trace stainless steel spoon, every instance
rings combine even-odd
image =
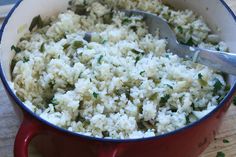
[[[135,15],[142,16],[148,27],[148,30],[150,34],[155,35],[156,33],[157,27],[160,31],[159,34],[161,39],[162,38],[163,38],[167,40],[168,44],[167,46],[170,51],[174,54],[178,55],[179,57],[188,59],[193,61],[207,66],[213,69],[224,72],[230,74],[236,75],[236,54],[224,52],[215,51],[196,47],[193,47],[181,44],[178,42],[175,34],[170,27],[166,21],[160,17],[154,14],[136,10],[126,10],[124,11],[127,16]],[[86,41],[91,40],[91,34],[87,32],[84,38]]]

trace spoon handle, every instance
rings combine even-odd
[[[231,74],[236,76],[236,54],[232,53],[223,52],[206,49],[199,48],[195,47],[191,47],[186,45],[178,44],[178,46],[176,47],[174,52],[178,52],[176,54],[181,57],[183,58],[190,59],[197,63],[205,65],[215,70],[221,71],[227,73],[227,74]]]
[[[207,66],[213,68],[213,69],[221,71],[229,74],[236,75],[236,54],[231,53],[221,52],[210,50],[203,49],[199,48],[196,48],[196,62]]]

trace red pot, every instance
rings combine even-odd
[[[232,87],[229,93],[213,111],[198,121],[178,130],[159,136],[149,138],[128,140],[119,140],[103,139],[85,136],[70,132],[66,130],[53,125],[42,119],[27,109],[10,88],[7,80],[10,80],[10,64],[13,54],[10,53],[10,48],[20,37],[24,32],[19,34],[17,31],[19,26],[30,23],[32,18],[36,15],[40,14],[44,16],[49,16],[54,13],[61,10],[66,9],[67,0],[62,1],[52,0],[49,1],[45,0],[36,1],[30,0],[24,0],[17,3],[6,19],[0,32],[1,56],[0,75],[6,90],[20,118],[23,117],[23,121],[18,132],[15,140],[14,153],[15,157],[28,157],[28,146],[31,141],[33,142],[44,157],[75,157],[79,156],[84,157],[91,157],[95,156],[102,157],[149,157],[153,156],[160,157],[197,157],[209,144],[213,139],[217,131],[223,116],[227,110],[233,98],[236,88],[236,83],[231,83]],[[236,37],[231,35],[236,33],[235,22],[235,16],[225,3],[223,0],[209,1],[171,0],[168,1],[174,3],[178,6],[185,6],[198,12],[201,12],[204,16],[209,18],[209,22],[223,28],[221,34],[222,37],[227,43],[232,51],[236,52],[235,41]],[[220,15],[227,23],[226,25],[217,19]],[[203,8],[207,7],[209,12],[202,12]],[[234,77],[229,76],[230,80],[234,80]]]

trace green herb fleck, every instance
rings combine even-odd
[[[171,85],[167,84],[166,85],[171,89],[173,89],[173,87]]]
[[[90,123],[90,122],[91,121],[87,120],[79,114],[78,114],[76,118],[75,119],[76,123],[77,122],[79,121],[83,123],[84,127],[88,126]]]
[[[142,105],[140,104],[137,105],[138,113],[142,113],[143,111]]]
[[[144,52],[139,51],[135,49],[132,49],[131,51],[136,54],[140,54],[144,55]]]
[[[109,136],[109,132],[107,131],[102,131],[103,138],[104,137],[108,137]]]
[[[98,59],[98,63],[101,64],[101,61],[103,57],[103,55],[101,55]]]
[[[101,43],[102,44],[104,44],[108,41],[105,39],[103,39]]]
[[[81,15],[88,15],[89,11],[88,13],[86,6],[82,5],[76,5],[75,8],[76,6],[75,12],[76,14]]]
[[[69,48],[70,44],[67,44],[67,43],[63,45],[63,50],[65,50]]]
[[[146,71],[141,71],[140,73],[141,77],[145,72]]]
[[[122,21],[122,25],[130,24],[132,21],[130,18],[124,18]]]
[[[207,83],[204,79],[203,81],[203,76],[200,72],[198,75],[198,82],[199,82],[201,86],[206,86],[207,84]]]
[[[231,85],[229,84],[228,83],[225,87],[225,91],[227,92],[231,89]]]
[[[225,157],[225,154],[224,153],[220,151],[219,153],[218,151],[216,157]]]
[[[41,43],[43,44],[41,45],[39,50],[40,52],[44,52],[45,50],[45,43]]]
[[[190,117],[188,116],[186,116],[186,124],[189,124],[190,122]]]
[[[195,46],[197,44],[195,44],[193,39],[191,38],[184,44],[191,46]]]
[[[165,54],[165,57],[169,59],[170,59],[170,58],[169,54]]]
[[[225,139],[223,139],[223,143],[229,143],[229,140]]]
[[[17,53],[21,52],[21,49],[20,48],[13,45],[11,46],[11,50],[13,50]]]
[[[215,49],[217,50],[215,51],[220,51],[220,49],[218,45]]]
[[[203,76],[200,72],[198,75],[198,79],[202,79]]]
[[[30,33],[36,26],[38,29],[43,27],[44,25],[44,23],[40,15],[37,16],[33,18],[29,28]]]
[[[28,58],[24,56],[23,59],[23,63],[25,63],[29,61],[29,58]]]
[[[137,32],[137,26],[130,26],[130,29],[134,31],[135,32]]]
[[[172,112],[177,112],[178,110],[178,108],[174,106],[173,107],[171,104],[170,109]]]
[[[50,88],[54,88],[55,82],[56,81],[51,80],[53,81],[49,82],[49,86]]]
[[[103,20],[104,24],[111,24],[112,22],[113,13],[111,12],[108,13],[103,16]]]
[[[135,59],[135,66],[140,59],[140,57],[138,55]]]
[[[77,49],[83,47],[84,45],[82,41],[74,41],[72,46],[73,46],[74,49]]]
[[[98,93],[94,92],[93,93],[93,97],[97,99],[98,97]]]
[[[215,82],[213,92],[215,94],[220,90],[222,89],[223,84],[216,78],[215,77]]]
[[[225,95],[220,96],[218,99],[217,97],[217,102],[219,103],[224,99]]]
[[[158,93],[155,93],[150,96],[150,100],[154,100],[157,99],[158,95]]]
[[[57,106],[57,102],[55,98],[53,98],[50,103],[55,106],[56,104]]]
[[[177,26],[177,28],[180,34],[181,33],[182,35],[183,31],[183,27],[179,26]]]
[[[162,105],[166,103],[170,97],[169,93],[168,95],[167,93],[165,96],[161,97],[160,104],[162,104]]]

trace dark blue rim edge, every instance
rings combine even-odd
[[[14,93],[9,86],[4,74],[1,63],[0,61],[0,76],[4,86],[7,91],[14,100],[20,107],[22,109],[38,120],[51,127],[69,135],[78,136],[85,139],[98,141],[103,142],[112,142],[116,143],[131,142],[140,142],[150,140],[155,140],[169,136],[174,135],[177,133],[179,133],[191,128],[201,123],[201,122],[206,120],[223,107],[226,103],[226,102],[230,101],[233,96],[234,96],[236,89],[236,81],[233,86],[226,96],[225,97],[215,109],[199,120],[184,127],[165,134],[152,137],[135,139],[108,139],[93,137],[80,134],[69,131],[52,124],[45,120],[41,118],[26,107],[21,101]],[[19,0],[11,10],[5,19],[1,29],[0,30],[0,44],[2,43],[1,42],[3,31],[9,19],[15,10],[20,4],[23,0]],[[219,0],[229,12],[236,22],[236,16],[224,0]]]

